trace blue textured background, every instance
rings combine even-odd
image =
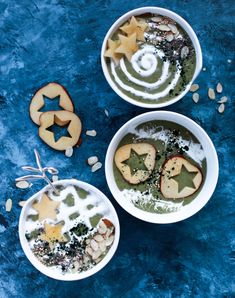
[[[233,0],[207,1],[200,0],[188,1],[163,0],[155,1],[100,0],[74,1],[69,0],[39,1],[0,0],[0,158],[1,164],[0,183],[1,189],[0,212],[0,297],[178,297],[235,297],[235,230],[234,163],[234,92],[235,74],[234,53],[235,9]],[[100,51],[103,39],[108,29],[119,16],[131,9],[148,5],[156,5],[171,9],[183,16],[194,27],[201,43],[206,71],[201,73],[197,81],[200,85],[201,100],[196,106],[189,93],[179,102],[170,107],[169,110],[180,112],[192,118],[206,130],[216,146],[220,163],[220,176],[217,188],[211,200],[203,210],[186,221],[170,225],[153,225],[140,221],[129,215],[118,206],[110,194],[105,180],[104,169],[92,174],[85,161],[90,156],[96,154],[104,163],[106,149],[112,137],[119,127],[132,117],[147,111],[130,105],[119,98],[109,87],[102,73],[100,62]],[[30,190],[19,190],[14,187],[14,178],[23,174],[19,166],[34,163],[33,148],[38,149],[44,162],[59,167],[61,179],[73,177],[92,183],[103,191],[110,198],[117,210],[121,224],[121,236],[119,248],[114,258],[105,268],[93,277],[79,282],[59,282],[43,276],[27,260],[20,246],[18,235],[18,220],[20,212],[18,201],[26,199],[42,187],[43,183],[38,181]],[[70,159],[51,149],[38,138],[36,127],[29,118],[28,109],[31,98],[36,89],[49,81],[57,81],[65,85],[69,91],[76,106],[76,111],[83,121],[83,143]],[[217,104],[206,97],[208,86],[214,87],[219,80],[224,85],[224,92],[229,98],[224,115],[220,115],[216,110]],[[5,210],[5,202],[7,198],[13,198],[13,209],[9,214]],[[96,138],[87,137],[84,133],[87,129],[96,129],[98,133]],[[104,108],[109,111],[110,117],[105,117]],[[226,59],[231,59],[233,63],[228,63]]]

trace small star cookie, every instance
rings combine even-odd
[[[56,220],[57,215],[56,210],[59,207],[60,203],[52,200],[44,193],[41,198],[39,202],[34,203],[32,206],[34,209],[38,211],[39,218],[38,219],[40,222],[47,218],[49,219]]]
[[[115,51],[115,53],[120,53],[125,55],[129,61],[130,61],[133,54],[138,50],[138,46],[136,42],[136,33],[133,33],[133,34],[127,37],[123,35],[120,34],[118,35],[120,40],[120,45]]]
[[[108,57],[113,59],[116,65],[118,65],[120,60],[122,56],[121,54],[115,53],[115,51],[120,45],[120,41],[118,40],[113,41],[112,39],[108,39],[108,48],[104,54],[105,57]]]
[[[133,34],[134,33],[136,33],[136,39],[138,40],[145,41],[144,34],[145,31],[148,26],[147,23],[143,22],[138,22],[136,18],[133,15],[132,17],[129,24],[125,24],[124,26],[120,27],[121,30],[129,36]]]
[[[39,236],[41,237],[39,237],[41,240],[49,242],[49,243],[52,242],[58,241],[59,242],[67,242],[67,241],[66,237],[62,234],[62,230],[61,232],[63,226],[62,224],[52,225],[45,223],[44,226],[44,233]]]

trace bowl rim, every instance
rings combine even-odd
[[[178,101],[184,97],[188,92],[192,84],[199,74],[202,68],[203,63],[201,46],[200,45],[197,35],[187,21],[179,15],[172,11],[171,10],[155,6],[145,6],[147,7],[142,7],[131,10],[124,14],[115,21],[106,34],[102,44],[101,53],[101,64],[104,75],[108,83],[115,93],[123,99],[131,104],[141,107],[151,109],[156,108],[160,108],[168,106]],[[196,55],[196,65],[195,69],[194,74],[191,81],[187,85],[182,93],[168,101],[161,103],[144,103],[131,98],[123,93],[117,86],[112,79],[109,73],[104,53],[105,52],[108,38],[116,31],[118,27],[126,21],[132,16],[136,16],[147,12],[152,13],[156,13],[164,15],[169,17],[175,20],[186,32],[189,36],[194,46]]]
[[[109,199],[98,189],[94,186],[88,183],[74,179],[64,179],[53,182],[53,185],[62,185],[60,184],[69,185],[76,185],[80,187],[84,187],[86,190],[90,190],[93,192],[108,204],[113,216],[114,220],[115,232],[115,236],[114,241],[107,254],[100,262],[90,269],[86,271],[79,273],[67,274],[63,275],[56,271],[52,270],[48,267],[42,264],[34,255],[29,246],[24,234],[24,226],[25,218],[24,218],[26,210],[29,205],[36,197],[50,188],[51,186],[47,185],[39,191],[31,196],[26,202],[22,208],[19,220],[19,226],[18,230],[21,246],[26,256],[32,265],[38,270],[45,275],[54,279],[64,281],[71,281],[80,280],[88,277],[93,275],[102,269],[107,265],[114,255],[117,249],[119,243],[120,235],[120,225],[119,221],[118,216],[114,207]]]
[[[166,224],[173,223],[184,220],[195,214],[205,206],[211,197],[216,187],[219,173],[219,166],[217,154],[214,145],[204,129],[191,119],[181,114],[169,111],[153,111],[144,113],[133,118],[128,121],[116,132],[111,141],[106,153],[105,166],[105,173],[108,186],[114,198],[122,208],[135,217],[147,222],[161,224]],[[203,147],[206,156],[207,166],[207,171],[203,186],[194,200],[183,207],[180,211],[162,214],[144,211],[134,206],[134,204],[125,199],[119,194],[121,193],[116,184],[113,172],[113,162],[115,153],[118,145],[121,140],[128,132],[128,128],[131,126],[136,126],[145,122],[152,121],[154,120],[165,120],[173,122],[185,127],[197,138]],[[208,146],[206,150],[205,146]]]

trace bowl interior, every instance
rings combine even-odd
[[[138,116],[132,119],[122,126],[113,138],[107,151],[105,165],[106,180],[111,191],[114,197],[121,206],[128,212],[134,216],[145,221],[155,223],[171,223],[183,220],[191,216],[200,210],[209,200],[216,186],[218,175],[218,160],[216,152],[212,142],[204,130],[200,126],[190,119],[180,114],[166,111],[155,111],[153,112],[149,112]],[[176,123],[188,129],[200,142],[203,148],[205,154],[207,166],[207,172],[204,183],[196,198],[192,200],[192,202],[184,206],[178,211],[164,214],[152,213],[141,210],[128,200],[125,200],[115,181],[113,170],[113,162],[115,153],[118,145],[124,136],[133,128],[143,123],[154,120],[165,120]]]
[[[143,8],[138,8],[128,12],[119,18],[111,27],[107,33],[104,39],[101,51],[101,62],[104,75],[110,86],[119,96],[128,102],[132,104],[146,108],[159,108],[167,106],[172,104],[176,102],[182,98],[189,90],[193,82],[196,78],[200,72],[202,68],[202,53],[199,41],[195,33],[190,25],[181,17],[177,14],[169,10],[163,8],[157,7],[141,7]],[[192,80],[189,83],[185,88],[185,90],[177,96],[165,102],[161,103],[146,103],[140,102],[131,98],[120,91],[120,90],[114,82],[109,73],[105,57],[104,56],[108,40],[118,28],[132,16],[137,16],[145,13],[153,13],[158,14],[169,17],[177,22],[186,32],[189,36],[192,42],[195,49],[196,55],[196,66]]]
[[[112,220],[115,227],[115,236],[114,241],[107,254],[100,262],[90,269],[86,271],[79,273],[62,274],[56,271],[51,268],[44,265],[40,262],[32,252],[30,248],[27,240],[25,236],[25,223],[26,217],[32,201],[36,198],[42,193],[48,190],[49,186],[44,187],[43,189],[28,199],[21,212],[19,223],[19,235],[22,248],[27,257],[34,267],[44,274],[52,278],[59,280],[71,281],[72,280],[79,280],[90,276],[94,274],[100,270],[110,261],[114,254],[117,248],[119,240],[120,234],[120,229],[118,217],[115,210],[113,206],[107,197],[103,193],[93,186],[87,183],[72,179],[66,180],[60,180],[52,184],[57,185],[61,185],[65,186],[70,185],[74,185],[82,188],[88,191],[92,192],[103,201],[104,201],[107,206],[111,212],[112,216]]]

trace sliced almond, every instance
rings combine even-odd
[[[215,98],[215,94],[214,89],[210,88],[208,90],[208,97],[212,100],[216,99]]]
[[[26,189],[30,187],[30,183],[28,181],[24,180],[16,182],[16,187],[22,189]]]
[[[101,220],[99,224],[98,231],[100,234],[105,234],[107,230],[107,227],[103,221]]]
[[[5,206],[6,211],[9,212],[11,211],[12,207],[12,200],[11,199],[7,199]]]
[[[101,242],[105,239],[99,234],[98,234],[94,236],[94,240],[98,242]]]
[[[223,89],[223,87],[221,83],[218,83],[216,87],[217,94],[218,93],[222,93]]]
[[[98,162],[98,157],[96,156],[92,156],[90,157],[89,157],[87,161],[88,165],[92,166],[93,165]]]
[[[156,28],[162,31],[171,31],[171,30],[168,26],[164,24],[159,24],[161,25],[156,26]]]
[[[93,137],[95,137],[97,134],[98,133],[94,130],[87,130],[86,133],[86,135]]]
[[[105,242],[106,246],[109,246],[113,243],[114,237],[112,234],[109,238],[107,238]]]
[[[190,87],[190,91],[193,92],[197,91],[199,89],[199,85],[198,84],[194,84]]]
[[[192,97],[193,101],[196,103],[198,103],[199,99],[199,94],[198,93],[194,93]]]
[[[226,103],[228,99],[226,96],[225,96],[221,97],[221,99],[217,102],[220,103]]]
[[[94,251],[92,255],[92,259],[94,260],[98,259],[101,255],[102,253],[100,249],[99,249],[95,251]]]
[[[89,246],[87,246],[85,250],[85,252],[91,256],[92,256],[93,252],[92,248]]]
[[[225,109],[225,104],[223,103],[219,105],[218,110],[219,113],[223,113]]]
[[[21,201],[17,204],[21,207],[23,207],[25,205],[26,201]]]
[[[99,248],[98,244],[93,238],[90,243],[91,248],[95,251],[97,251]]]
[[[94,164],[91,169],[92,172],[96,172],[98,170],[102,167],[102,163],[100,162],[98,162]]]
[[[157,23],[162,21],[163,18],[159,16],[155,16],[157,17],[152,17],[151,20],[152,21]]]
[[[101,241],[103,242],[99,242],[99,249],[102,251],[100,252],[105,252],[106,248],[106,241]]]

